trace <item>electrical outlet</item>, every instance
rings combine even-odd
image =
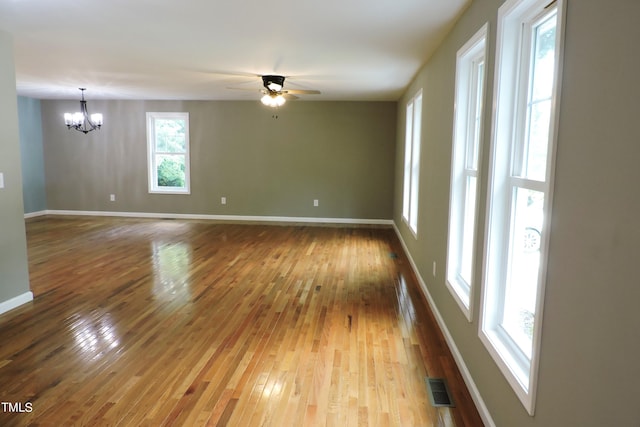
[[[313,204],[314,207],[318,207],[319,205],[319,201],[318,199],[314,199]]]
[[[433,277],[436,277],[436,263],[437,262],[433,261],[433,266],[432,271]]]
[[[1,171],[0,174],[0,189],[4,188],[4,175]]]
[[[221,203],[222,205],[226,205],[227,201],[226,197],[221,197]]]
[[[116,198],[115,194],[110,194],[110,201],[113,202],[117,199]]]

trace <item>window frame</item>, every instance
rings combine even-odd
[[[188,195],[191,193],[190,182],[190,148],[189,125],[189,112],[146,112],[147,132],[148,192],[152,194],[163,194]],[[158,186],[157,167],[157,156],[164,153],[157,153],[157,147],[155,133],[155,121],[158,119],[168,120],[169,119],[185,121],[185,153],[165,153],[163,154],[180,155],[185,157],[185,183],[184,187],[162,187]]]
[[[420,159],[422,126],[422,88],[408,100],[406,108],[405,146],[404,169],[403,192],[403,204],[402,215],[403,221],[407,224],[413,235],[417,238],[418,203],[419,195]]]
[[[453,126],[448,239],[448,247],[446,273],[446,285],[467,319],[471,322],[473,309],[472,304],[475,287],[474,267],[476,258],[476,248],[478,223],[476,219],[480,207],[479,186],[484,114],[484,104],[486,99],[487,63],[486,59],[488,30],[487,22],[457,51],[456,64],[455,104]],[[461,272],[464,261],[465,220],[470,214],[475,219],[471,230],[470,277],[466,279]],[[471,177],[475,178],[474,199],[471,207],[468,202],[468,181]],[[482,63],[482,75],[479,77],[478,64]]]
[[[479,337],[529,414],[534,416],[542,327],[542,322],[551,212],[552,208],[554,175],[562,75],[563,53],[566,0],[508,0],[498,9],[498,16],[492,126],[491,153],[489,171],[484,260]],[[501,325],[505,309],[513,225],[516,219],[512,202],[517,187],[543,193],[542,223],[536,288],[534,321],[532,326],[531,355],[527,355]],[[529,98],[530,72],[530,59],[535,47],[531,37],[524,38],[543,16],[556,12],[556,18],[553,80],[546,148],[545,176],[542,181],[515,175],[516,153],[522,153],[523,142],[518,142]]]

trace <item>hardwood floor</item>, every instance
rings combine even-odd
[[[439,330],[419,290],[393,230],[387,228],[254,225],[194,221],[64,217],[42,217],[27,221],[30,274],[34,301],[0,317],[0,402],[20,403],[23,412],[0,411],[0,425],[83,426],[313,426],[479,426],[483,425]],[[424,377],[446,377],[456,408],[434,408],[429,402]]]

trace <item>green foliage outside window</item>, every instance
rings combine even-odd
[[[185,187],[186,181],[186,168],[185,163],[186,143],[185,120],[175,119],[156,119],[155,124],[157,162],[157,185],[160,187]]]
[[[175,159],[170,157],[164,157],[158,166],[157,175],[159,187],[185,187],[185,169],[184,158]]]

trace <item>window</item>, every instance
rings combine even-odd
[[[447,267],[447,285],[469,321],[471,320],[471,294],[473,286],[473,265],[475,257],[475,238],[476,230],[478,171],[483,110],[485,71],[485,49],[487,33],[486,24],[458,51],[456,65],[456,84],[452,158]]]
[[[405,151],[404,168],[403,209],[403,219],[409,226],[414,235],[417,235],[418,199],[419,178],[420,156],[421,122],[422,112],[422,91],[420,91],[407,103],[406,118]]]
[[[564,0],[550,3],[546,0],[507,0],[498,11],[498,34],[491,162],[489,176],[487,229],[480,337],[501,370],[530,414],[534,413],[535,395],[547,253],[547,245],[553,185],[553,172],[557,113],[555,109],[558,101]]]
[[[147,118],[148,159],[149,187],[149,193],[190,194],[189,162],[189,113],[162,113],[148,112]]]

